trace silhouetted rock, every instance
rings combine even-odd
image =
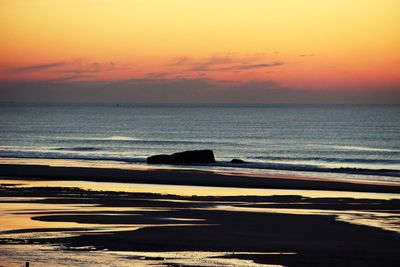
[[[241,164],[246,163],[246,162],[240,159],[232,159],[230,163],[239,164]]]
[[[215,163],[215,160],[214,155],[212,150],[196,150],[192,151],[188,151],[176,153],[169,155],[164,155],[166,154],[152,156],[147,158],[147,163],[150,164],[174,164],[197,163]]]

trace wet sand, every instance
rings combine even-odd
[[[298,196],[192,196],[162,195],[146,193],[99,192],[76,189],[39,187],[33,188],[21,188],[3,185],[0,189],[0,200],[3,204],[31,204],[64,206],[69,205],[79,205],[75,210],[46,210],[34,209],[18,212],[31,217],[33,221],[48,222],[73,222],[84,225],[131,225],[139,228],[134,230],[109,230],[105,232],[94,228],[90,230],[58,228],[46,229],[17,229],[13,232],[18,234],[36,231],[37,235],[28,239],[8,238],[0,238],[1,243],[20,243],[27,244],[40,243],[63,244],[67,250],[86,247],[98,250],[136,252],[153,252],[161,254],[165,252],[230,252],[216,257],[220,260],[239,259],[248,259],[260,264],[278,264],[288,266],[400,266],[400,236],[398,232],[342,221],[335,213],[322,215],[318,215],[318,210],[333,211],[345,211],[352,215],[362,212],[383,212],[398,224],[400,220],[400,199],[391,199],[313,198]],[[157,260],[165,266],[172,266],[177,263],[170,259],[159,257],[139,258],[144,261],[152,261]],[[54,231],[63,232],[68,231],[76,235],[49,238],[45,233]],[[304,214],[304,210],[309,211],[316,211],[316,215]],[[280,209],[287,209],[292,212],[279,212]],[[199,265],[194,266],[215,266],[213,265]]]
[[[5,178],[9,177],[15,179],[63,180],[65,181],[78,180],[84,181],[107,182],[136,183],[178,185],[208,186],[250,188],[298,189],[303,190],[325,190],[342,191],[365,192],[400,193],[400,184],[396,183],[369,183],[351,180],[346,181],[342,180],[325,179],[321,179],[302,177],[280,176],[266,175],[261,177],[252,176],[248,174],[226,174],[194,170],[162,169],[145,170],[131,169],[73,167],[66,167],[35,165],[0,164],[0,175]]]

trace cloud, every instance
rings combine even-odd
[[[52,70],[49,71],[53,73],[71,74],[71,73],[75,74],[90,73],[96,73],[115,70],[115,64],[111,62],[109,63],[87,62],[74,62],[69,64],[64,68],[60,68]]]
[[[298,55],[298,57],[313,57],[316,55],[314,54],[302,54]]]
[[[206,65],[214,65],[229,64],[235,61],[235,60],[231,54],[227,54],[229,55],[215,55],[208,58],[205,63],[202,64]]]
[[[273,62],[271,63],[252,64],[243,64],[231,67],[230,69],[233,70],[245,70],[252,69],[267,68],[284,65],[284,62]]]
[[[57,68],[62,67],[68,65],[67,63],[63,62],[52,62],[54,63],[42,64],[34,65],[22,66],[8,69],[10,72],[15,73],[21,73],[26,72],[39,71]]]
[[[218,54],[205,58],[195,59],[185,56],[178,57],[171,60],[171,63],[168,64],[168,66],[195,66],[202,65],[206,66],[213,65],[227,64],[232,62],[235,60],[234,59],[231,54],[227,53],[229,54]]]
[[[25,66],[13,67],[3,67],[3,71],[9,78],[13,80],[17,80],[24,76],[40,74],[49,77],[53,76],[55,80],[73,79],[82,79],[86,77],[93,76],[99,76],[107,72],[125,70],[129,68],[126,66],[121,66],[113,62],[93,62],[82,59],[75,59],[75,60],[55,62],[44,64],[29,65]]]
[[[226,71],[244,71],[254,69],[258,69],[274,67],[284,65],[284,62],[273,62],[271,63],[264,63],[252,64],[244,63],[237,65],[231,65],[219,66],[215,67],[215,65],[198,65],[187,69],[187,71],[196,72],[205,72]]]
[[[164,78],[170,75],[169,73],[163,72],[152,72],[154,73],[149,73],[143,76],[145,77],[142,78],[151,79],[155,79]]]
[[[181,56],[183,57],[178,57],[173,59],[168,65],[169,66],[178,66],[186,64],[192,60],[190,58],[186,56]]]
[[[216,54],[209,57],[197,59],[193,59],[185,56],[173,59],[172,62],[167,66],[178,67],[182,67],[185,69],[182,71],[195,72],[204,72],[227,71],[244,71],[248,70],[274,67],[284,65],[284,62],[279,61],[269,62],[265,62],[265,54],[257,54],[250,56],[238,56],[232,53],[227,53],[225,54]]]
[[[232,65],[220,67],[212,67],[215,65],[201,65],[188,69],[188,71],[202,71],[200,72],[207,71],[242,71],[254,69],[268,68],[273,67],[284,65],[284,62],[271,62],[273,63],[269,63],[249,64],[245,63],[238,65]]]

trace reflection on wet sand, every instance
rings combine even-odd
[[[357,224],[375,227],[383,229],[400,233],[400,207],[396,214],[392,211],[388,212],[363,211],[351,210],[343,211],[345,210],[324,210],[311,208],[309,209],[305,209],[275,208],[268,208],[248,207],[244,207],[228,205],[219,205],[213,208],[207,208],[210,210],[238,211],[243,212],[278,213],[300,215],[328,215],[335,216],[338,221],[342,221]],[[247,205],[251,205],[249,202]]]
[[[58,221],[46,221],[36,219],[37,215],[44,214],[54,216],[62,214],[67,214],[70,216],[79,216],[85,214],[90,214],[90,216],[124,216],[128,211],[130,216],[134,216],[133,212],[144,211],[158,211],[167,210],[164,208],[116,207],[108,208],[102,207],[95,204],[68,204],[64,203],[60,204],[56,203],[51,204],[41,203],[41,201],[52,200],[52,201],[63,200],[60,198],[26,198],[20,197],[15,199],[4,197],[0,198],[1,205],[0,230],[1,238],[18,239],[29,239],[52,238],[74,236],[92,232],[109,232],[135,230],[144,227],[150,227],[155,225],[147,224],[129,224],[95,223],[85,223]],[[158,224],[158,226],[169,226],[168,221],[200,221],[195,219],[175,218],[165,218],[165,224]],[[190,224],[173,224],[176,226],[190,226]],[[40,201],[36,204],[34,201]]]
[[[257,253],[247,252],[239,252],[235,253],[229,252],[205,252],[193,251],[171,252],[142,252],[136,251],[128,252],[100,251],[80,250],[57,250],[54,246],[36,245],[33,250],[31,245],[18,245],[18,251],[21,253],[16,253],[15,249],[15,245],[2,245],[0,248],[0,266],[15,267],[21,267],[21,262],[34,258],[36,262],[31,266],[50,266],[54,267],[75,266],[124,267],[129,267],[133,266],[137,267],[190,266],[217,267],[223,266],[238,267],[267,267],[265,266],[277,267],[283,265],[271,264],[259,264],[247,259],[240,259],[234,258],[235,254],[248,255],[293,255],[296,253],[288,252]]]
[[[214,196],[208,196],[208,191],[202,192],[205,188],[178,187],[171,191],[171,186],[152,186],[152,191],[164,192],[161,194],[149,194],[149,186],[132,184],[125,192],[119,192],[123,187],[112,187],[113,191],[94,191],[100,188],[104,190],[109,183],[74,183],[90,191],[69,187],[62,183],[55,187],[55,182],[17,181],[0,181],[3,185],[0,189],[0,234],[2,262],[8,262],[8,266],[20,266],[27,256],[31,262],[48,264],[50,256],[52,266],[65,266],[59,248],[66,249],[71,256],[69,266],[87,266],[90,261],[98,266],[111,262],[117,266],[171,266],[175,264],[183,266],[240,266],[291,265],[294,261],[320,265],[342,255],[349,258],[345,260],[358,266],[357,252],[367,255],[364,260],[372,263],[399,261],[396,252],[399,245],[400,212],[400,199],[390,199],[391,194],[361,194],[362,198],[349,198],[349,193],[332,192],[336,197],[311,197],[321,193],[295,190],[230,190],[231,196],[226,196],[228,189],[218,188],[218,193],[213,192]],[[168,195],[164,193],[180,191],[182,195]],[[256,192],[261,195],[244,196]],[[332,253],[338,246],[342,250]],[[49,247],[45,244],[57,244]],[[136,193],[128,192],[134,189]]]
[[[168,194],[184,196],[260,196],[283,195],[296,195],[308,197],[356,198],[381,199],[393,199],[400,198],[400,194],[388,193],[375,193],[353,192],[339,191],[317,190],[274,189],[260,189],[246,188],[224,187],[192,186],[155,184],[127,183],[121,183],[81,181],[63,181],[59,180],[53,181],[31,180],[0,180],[0,184],[15,184],[21,187],[54,187],[79,188],[84,190],[105,191],[135,193],[141,193]]]

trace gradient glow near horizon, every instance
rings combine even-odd
[[[283,86],[302,89],[347,89],[400,88],[400,0],[322,0],[318,1],[306,0],[205,0],[199,1],[177,0],[84,0],[80,1],[60,0],[1,0],[0,7],[0,80],[5,82],[42,80],[87,81],[113,81],[135,79],[206,79],[236,83],[252,81],[273,81]]]

